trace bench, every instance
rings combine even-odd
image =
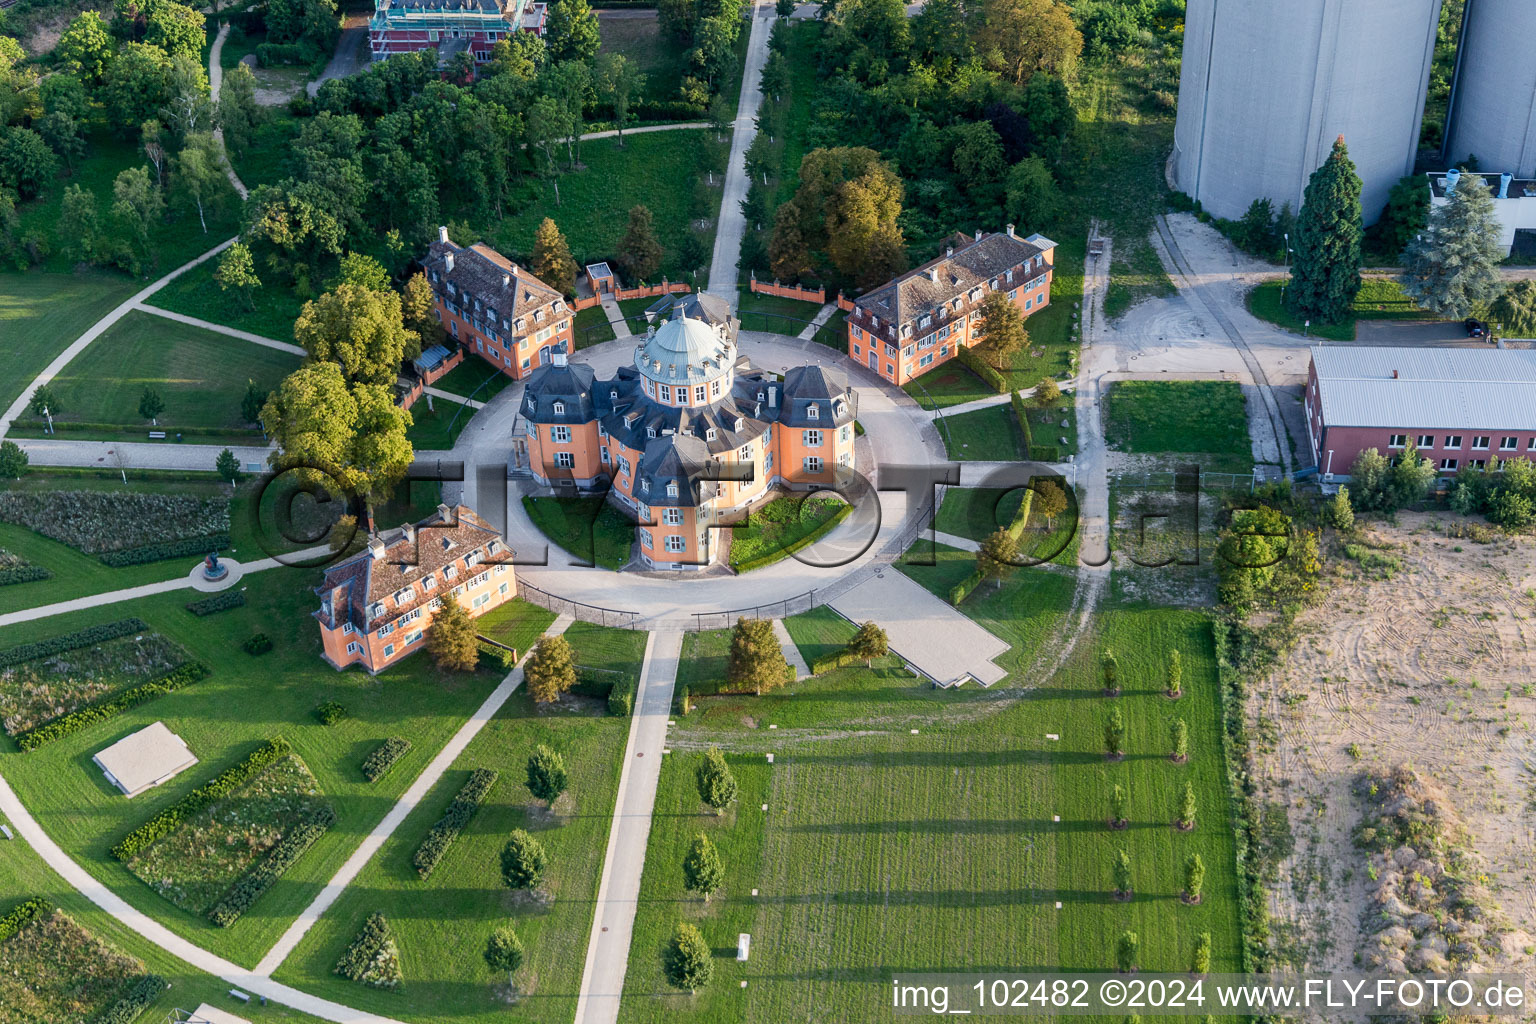
[[[232,988],[227,992],[230,996],[244,1003],[249,1003],[251,996],[240,990]]]
[[[0,834],[2,834],[6,840],[13,840],[14,836],[8,826],[4,825],[0,825]]]
[[[167,435],[165,431],[150,431],[147,436],[151,439],[165,439]]]

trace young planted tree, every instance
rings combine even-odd
[[[1347,485],[1340,485],[1338,491],[1323,505],[1322,518],[1326,524],[1341,532],[1347,532],[1353,529],[1355,517]]]
[[[644,204],[630,208],[626,229],[619,244],[618,261],[631,279],[631,285],[636,285],[654,275],[660,267],[663,255],[663,251],[655,235],[651,211]]]
[[[540,743],[529,758],[527,764],[527,787],[534,797],[551,805],[566,790],[568,777],[561,755],[546,745]]]
[[[1292,277],[1286,292],[1286,304],[1294,317],[1336,324],[1347,315],[1360,288],[1362,217],[1360,202],[1362,184],[1340,135],[1326,161],[1311,175],[1293,237],[1295,254]]]
[[[146,385],[141,394],[138,406],[138,410],[141,418],[149,420],[153,425],[157,425],[158,416],[164,411],[165,403],[158,390],[152,386]]]
[[[241,476],[239,459],[230,449],[224,448],[216,458],[215,469],[219,476],[233,487],[239,480]]]
[[[1197,938],[1191,961],[1191,973],[1198,976],[1202,976],[1210,973],[1211,961],[1211,933],[1203,932]]]
[[[577,679],[573,654],[570,644],[561,636],[549,636],[540,640],[528,656],[524,664],[524,673],[531,696],[538,703],[552,703],[575,685]]]
[[[492,969],[507,972],[509,988],[515,989],[514,975],[524,962],[525,954],[522,942],[510,926],[500,926],[494,930],[488,939],[483,955],[485,962]]]
[[[717,815],[722,815],[725,809],[737,798],[737,784],[720,750],[712,746],[701,758],[695,773],[697,790],[703,802],[715,810]]]
[[[635,64],[622,54],[609,53],[600,56],[597,64],[596,75],[600,95],[607,99],[613,108],[615,123],[618,132],[617,147],[623,149],[623,129],[629,118],[629,110],[633,97],[644,88],[645,76],[639,72]]]
[[[1005,578],[1012,574],[1018,567],[1018,543],[1010,532],[1000,528],[988,536],[983,542],[977,553],[977,567],[983,579],[993,581],[995,588],[1000,589]]]
[[[248,385],[241,402],[241,410],[242,420],[247,423],[260,423],[262,411],[268,400],[270,393],[256,384],[254,380],[248,379]]]
[[[980,342],[991,357],[994,367],[1001,371],[1014,354],[1028,345],[1028,333],[1024,326],[1022,313],[1003,291],[988,291],[983,299],[978,327],[982,337]]]
[[[1127,849],[1121,848],[1117,852],[1113,862],[1113,889],[1115,898],[1122,902],[1129,901],[1133,896],[1132,864]]]
[[[1113,830],[1122,830],[1128,826],[1128,796],[1122,785],[1114,784],[1110,792],[1110,816],[1108,821],[1109,827]]]
[[[54,389],[48,384],[41,384],[33,391],[28,403],[28,411],[35,416],[43,416],[45,409],[48,414],[56,416],[62,411],[62,406]]]
[[[1191,782],[1186,782],[1174,822],[1175,827],[1181,831],[1192,831],[1196,825],[1196,800],[1194,788]]]
[[[791,678],[791,670],[769,620],[740,618],[733,629],[727,673],[727,680],[733,690],[740,692],[750,691],[759,695],[767,691],[781,687]]]
[[[1123,747],[1125,730],[1124,719],[1120,707],[1117,705],[1112,707],[1104,726],[1104,738],[1107,757],[1113,761],[1123,760],[1124,755]]]
[[[1192,853],[1187,856],[1184,867],[1184,888],[1181,898],[1185,903],[1194,904],[1201,902],[1203,885],[1206,870],[1202,859],[1198,853]]]
[[[1044,408],[1054,405],[1061,397],[1061,391],[1055,380],[1050,377],[1044,377],[1036,387],[1032,397],[1035,405],[1040,408]]]
[[[1121,973],[1130,973],[1137,970],[1137,958],[1139,951],[1139,937],[1135,932],[1125,931],[1119,937],[1116,944],[1116,962],[1118,969]]]
[[[221,257],[213,275],[222,292],[236,291],[249,309],[254,309],[253,293],[261,285],[251,251],[243,242],[236,241]]]
[[[1176,699],[1182,695],[1182,662],[1181,653],[1178,648],[1172,648],[1169,652],[1167,664],[1167,677],[1165,691],[1166,696]]]
[[[1176,763],[1185,763],[1188,759],[1188,728],[1184,718],[1171,719],[1169,726],[1170,740],[1170,759]]]
[[[1481,175],[1463,174],[1444,202],[1432,209],[1425,230],[1416,234],[1403,253],[1404,268],[1399,280],[1405,293],[1421,307],[1449,318],[1461,319],[1483,309],[1501,295],[1504,283],[1497,267],[1503,257],[1499,243],[1499,225],[1491,192]]]
[[[1101,676],[1104,695],[1112,697],[1117,696],[1120,692],[1118,673],[1118,661],[1112,649],[1105,649],[1101,656]]]
[[[663,970],[668,982],[678,989],[694,992],[708,984],[713,976],[713,954],[708,944],[697,927],[685,922],[679,922],[663,953]]]
[[[436,665],[442,670],[466,672],[474,670],[478,666],[479,652],[475,629],[472,620],[457,598],[450,594],[445,597],[443,604],[431,620],[426,639],[427,650]]]
[[[1511,283],[1491,305],[1489,311],[1490,318],[1500,325],[1500,335],[1507,337],[1525,339],[1536,337],[1536,281],[1525,280]]]
[[[854,656],[864,659],[867,667],[871,667],[873,658],[885,656],[889,650],[887,633],[873,621],[866,621],[858,629],[848,643],[848,649]]]
[[[526,830],[516,829],[510,835],[501,853],[501,873],[505,885],[512,890],[530,890],[538,885],[548,865],[548,856],[542,844]]]
[[[685,890],[701,894],[707,903],[714,892],[720,888],[724,880],[724,869],[716,847],[704,833],[698,833],[690,846],[682,862]]]
[[[732,131],[735,113],[724,96],[718,95],[710,102],[707,112],[710,127],[714,134],[717,142],[723,140],[725,136]]]
[[[1069,508],[1066,493],[1060,485],[1050,479],[1035,483],[1031,510],[1036,514],[1044,516],[1047,520],[1047,529],[1054,529],[1054,519]]]
[[[536,277],[565,294],[573,294],[578,268],[567,241],[552,218],[545,217],[541,222],[535,234],[530,266]]]
[[[29,465],[29,457],[25,451],[13,441],[6,440],[0,443],[0,478],[7,479],[18,479],[28,471]]]

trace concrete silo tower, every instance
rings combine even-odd
[[[1536,4],[1530,0],[1469,0],[1460,44],[1446,153],[1450,164],[1475,155],[1480,171],[1512,174],[1518,178],[1536,177]]]
[[[1364,184],[1363,207],[1367,223],[1378,218],[1393,184],[1413,169],[1442,0],[1188,0],[1172,177],[1173,185],[1201,202],[1207,212],[1225,218],[1240,218],[1254,199],[1265,197],[1298,210],[1309,175],[1324,161],[1337,135],[1343,134]],[[1515,7],[1532,0],[1508,0]]]

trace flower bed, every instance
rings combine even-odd
[[[347,949],[335,967],[335,974],[374,988],[391,989],[398,987],[403,979],[397,947],[386,919],[381,914],[373,913],[366,921],[363,928]]]
[[[44,567],[31,564],[25,558],[0,548],[0,586],[44,580],[51,577],[52,573]]]
[[[299,757],[291,753],[281,757],[232,792],[186,819],[181,825],[127,860],[128,869],[175,905],[199,914],[208,912],[261,859],[276,847],[288,832],[308,824],[329,823],[334,817],[309,769]]]
[[[40,1021],[92,1021],[132,994],[144,972],[143,964],[95,937],[62,912],[45,906],[0,944],[0,1024],[33,1024]]]
[[[108,491],[53,491],[23,492],[0,492],[0,521],[17,524],[92,555],[227,533],[231,529],[228,499],[204,499],[191,496]]]
[[[31,751],[49,742],[115,716],[129,709],[196,682],[208,675],[208,668],[200,663],[190,662],[150,681],[116,692],[105,698],[48,721],[33,729],[16,734],[15,739],[22,751]]]
[[[123,637],[88,647],[82,647],[40,657],[0,669],[0,725],[7,734],[14,737],[45,722],[69,714],[113,692],[166,674],[188,661],[188,653],[178,645],[157,633]]]

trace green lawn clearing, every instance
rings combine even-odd
[[[137,311],[128,314],[67,365],[52,384],[59,400],[53,419],[62,437],[113,439],[157,430],[203,442],[261,443],[261,434],[242,420],[241,403],[249,380],[270,391],[300,363],[300,357]],[[139,414],[140,399],[147,386],[156,389],[165,404],[155,426]],[[29,416],[21,424],[36,430],[37,419]]]
[[[34,272],[0,274],[0,335],[4,335],[7,371],[0,383],[0,411],[31,387],[32,380],[58,354],[135,290],[135,284],[124,276],[101,272],[89,272],[76,275]]]
[[[740,299],[737,314],[741,321],[741,329],[745,331],[758,331],[797,336],[809,326],[821,307],[817,303],[752,292],[744,287],[740,293]]]
[[[1215,471],[1245,472],[1251,470],[1252,462],[1244,395],[1240,384],[1224,381],[1125,381],[1113,384],[1105,401],[1106,443],[1121,451],[1140,453],[1189,453],[1211,456],[1216,464],[1203,467]]]
[[[295,987],[357,1008],[403,1020],[448,1024],[569,1021],[574,1013],[597,887],[604,857],[629,719],[606,716],[602,701],[570,697],[549,708],[535,706],[524,689],[514,694],[275,974]],[[397,992],[376,991],[333,975],[332,969],[369,914],[384,914],[398,944],[404,982]],[[501,777],[478,812],[426,881],[419,877],[410,860],[415,849],[475,768],[497,769]],[[550,863],[538,894],[513,894],[501,881],[499,851],[514,828],[530,829],[547,850]],[[527,759],[537,744],[547,744],[562,755],[570,777],[567,792],[550,811],[532,798],[524,785]],[[486,966],[481,954],[493,928],[511,924],[527,949],[527,960],[517,976],[521,999],[513,1006],[505,1000],[505,975]]]
[[[1268,281],[1252,289],[1246,297],[1248,309],[1254,316],[1289,331],[1326,340],[1347,341],[1356,339],[1356,322],[1367,319],[1439,320],[1435,314],[1421,308],[1403,293],[1401,286],[1396,280],[1389,278],[1365,277],[1348,316],[1337,324],[1326,324],[1314,321],[1308,326],[1285,307],[1282,295],[1285,280]]]
[[[659,20],[653,15],[634,17],[606,17],[598,19],[601,41],[599,54],[615,53],[624,55],[628,63],[645,75],[645,87],[641,95],[644,101],[660,103],[677,101],[682,77],[689,71],[684,49],[678,46],[661,30]]]
[[[277,341],[293,343],[293,326],[305,304],[291,289],[276,281],[269,281],[253,291],[248,302],[237,292],[226,292],[213,280],[220,257],[216,257],[190,270],[154,293],[147,301],[150,305],[242,330]],[[266,268],[258,267],[258,275]]]
[[[520,658],[526,654],[544,633],[556,617],[554,613],[524,600],[514,600],[503,603],[475,619],[476,631],[516,650]]]
[[[832,315],[816,332],[813,336],[813,340],[840,352],[846,354],[848,350],[848,336],[846,324],[847,312],[839,308]]]
[[[468,424],[476,410],[467,405],[439,397],[423,395],[409,410],[413,422],[406,434],[414,449],[446,451],[452,448],[456,439]]]
[[[607,312],[600,304],[580,310],[576,315],[573,327],[573,343],[576,350],[614,340],[617,336]]]
[[[575,662],[579,667],[596,670],[601,675],[616,679],[620,676],[631,679],[638,685],[649,633],[643,631],[609,627],[577,620],[563,634],[572,648]]]
[[[524,497],[523,504],[531,519],[550,541],[580,559],[603,568],[618,570],[628,561],[635,536],[633,523],[625,514],[601,497],[545,497]]]
[[[1010,404],[1004,403],[952,416],[946,414],[936,425],[944,437],[949,458],[959,461],[1014,461],[1028,458],[1029,454],[1024,448],[1023,437]]]
[[[776,498],[749,514],[747,520],[730,531],[729,561],[732,568],[745,571],[777,562],[824,535],[850,513],[852,507],[837,498],[808,498],[802,494],[787,494]]]
[[[801,655],[809,666],[821,658],[832,655],[845,648],[858,627],[828,607],[820,606],[807,612],[788,617],[783,620],[785,626]]]
[[[458,366],[435,382],[432,387],[478,401],[486,401],[514,382],[512,378],[503,372],[500,368],[472,352],[466,351],[464,359]]]

